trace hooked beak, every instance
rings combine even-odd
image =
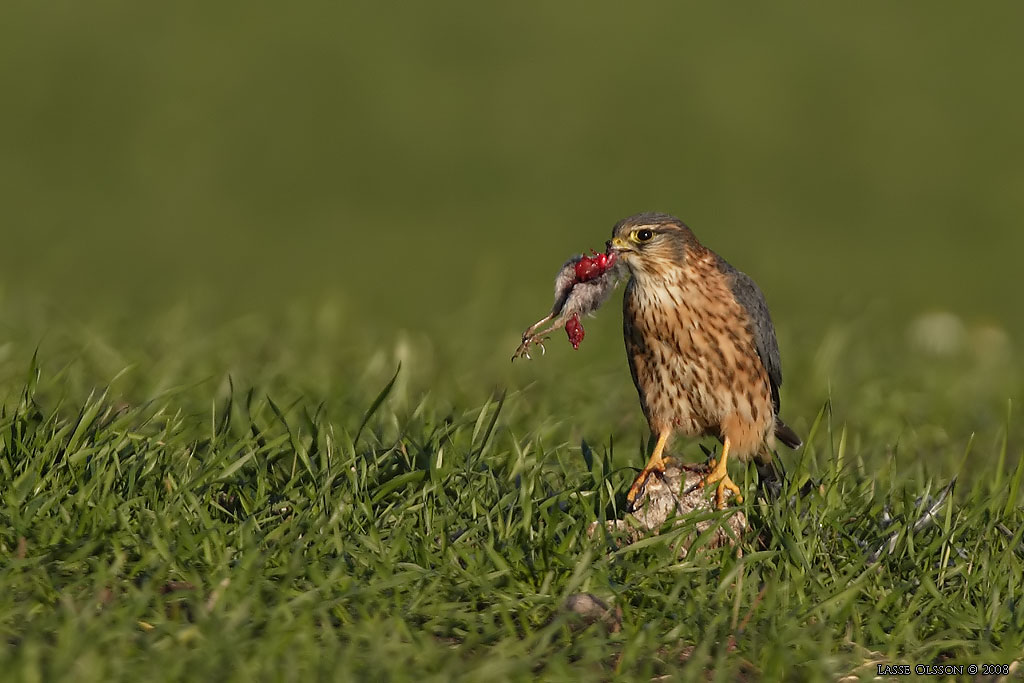
[[[607,242],[606,246],[608,250],[616,253],[620,253],[633,251],[632,247],[623,239],[619,237],[615,237]]]

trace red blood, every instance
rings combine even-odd
[[[565,328],[568,338],[574,349],[578,349],[584,337],[585,333],[584,329],[580,321],[578,314],[574,314],[565,322]]]
[[[592,250],[593,257],[588,257],[584,256],[575,266],[575,274],[576,282],[586,282],[597,278],[601,276],[614,265],[616,258],[616,253],[602,253],[598,254]]]
[[[575,277],[577,282],[584,282],[592,279],[600,275],[600,269],[596,261],[588,257],[585,257],[575,264]]]

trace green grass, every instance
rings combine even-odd
[[[468,388],[421,344],[409,340],[386,352],[336,345],[322,317],[292,312],[288,328],[269,317],[238,320],[210,333],[197,315],[143,318],[116,327],[133,340],[150,324],[164,328],[163,351],[93,330],[90,344],[72,351],[55,335],[35,363],[28,345],[9,347],[3,366],[6,397],[0,419],[0,671],[27,680],[388,678],[393,680],[622,678],[645,680],[657,675],[819,679],[873,674],[876,662],[1013,662],[1024,648],[1024,517],[1019,428],[993,400],[988,433],[943,435],[942,422],[960,423],[944,397],[915,392],[912,380],[879,407],[863,399],[864,422],[839,423],[830,403],[790,402],[788,413],[807,438],[803,451],[782,454],[791,480],[785,498],[771,502],[747,497],[752,530],[734,549],[700,548],[681,560],[678,546],[691,532],[687,524],[625,548],[588,526],[622,515],[623,494],[640,462],[641,421],[620,361],[613,373],[569,376],[577,356],[557,340],[545,358],[509,369],[518,382]],[[590,591],[621,612],[621,629],[582,625],[562,609],[568,594]],[[905,404],[930,416],[884,439],[886,405]],[[962,358],[922,375],[950,386],[977,368]],[[602,415],[605,410],[627,414],[625,430]],[[481,360],[470,355],[459,379],[465,380]],[[821,487],[801,497],[796,491],[811,479]],[[109,382],[89,384],[105,371]],[[70,327],[68,337],[90,336]]]

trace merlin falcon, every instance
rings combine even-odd
[[[618,257],[630,273],[623,300],[623,332],[630,370],[655,445],[647,463],[626,496],[631,507],[640,497],[651,474],[665,472],[666,450],[675,432],[691,437],[714,436],[722,442],[721,453],[702,482],[705,487],[717,483],[715,504],[722,509],[728,489],[742,502],[740,490],[728,475],[727,463],[730,456],[744,460],[754,458],[760,463],[770,463],[776,439],[794,450],[801,445],[800,437],[779,418],[782,377],[779,349],[764,295],[751,278],[700,243],[684,222],[668,214],[644,213],[621,220],[615,227],[607,249]]]

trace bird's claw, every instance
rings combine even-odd
[[[531,335],[524,335],[523,340],[513,355],[512,360],[523,357],[530,361],[532,358],[530,352],[531,345],[536,345],[541,349],[542,355],[546,354],[546,349],[544,345],[545,338]]]
[[[703,488],[708,487],[718,482],[715,493],[715,508],[720,510],[725,508],[727,499],[726,491],[730,492],[738,504],[744,501],[741,490],[732,480],[724,468],[715,467],[712,472],[707,473],[698,483],[698,487]]]
[[[638,509],[646,493],[646,488],[652,476],[656,477],[659,480],[664,480],[665,472],[665,465],[663,464],[659,467],[653,467],[642,470],[631,486],[627,494],[626,503],[626,511],[631,513]]]

